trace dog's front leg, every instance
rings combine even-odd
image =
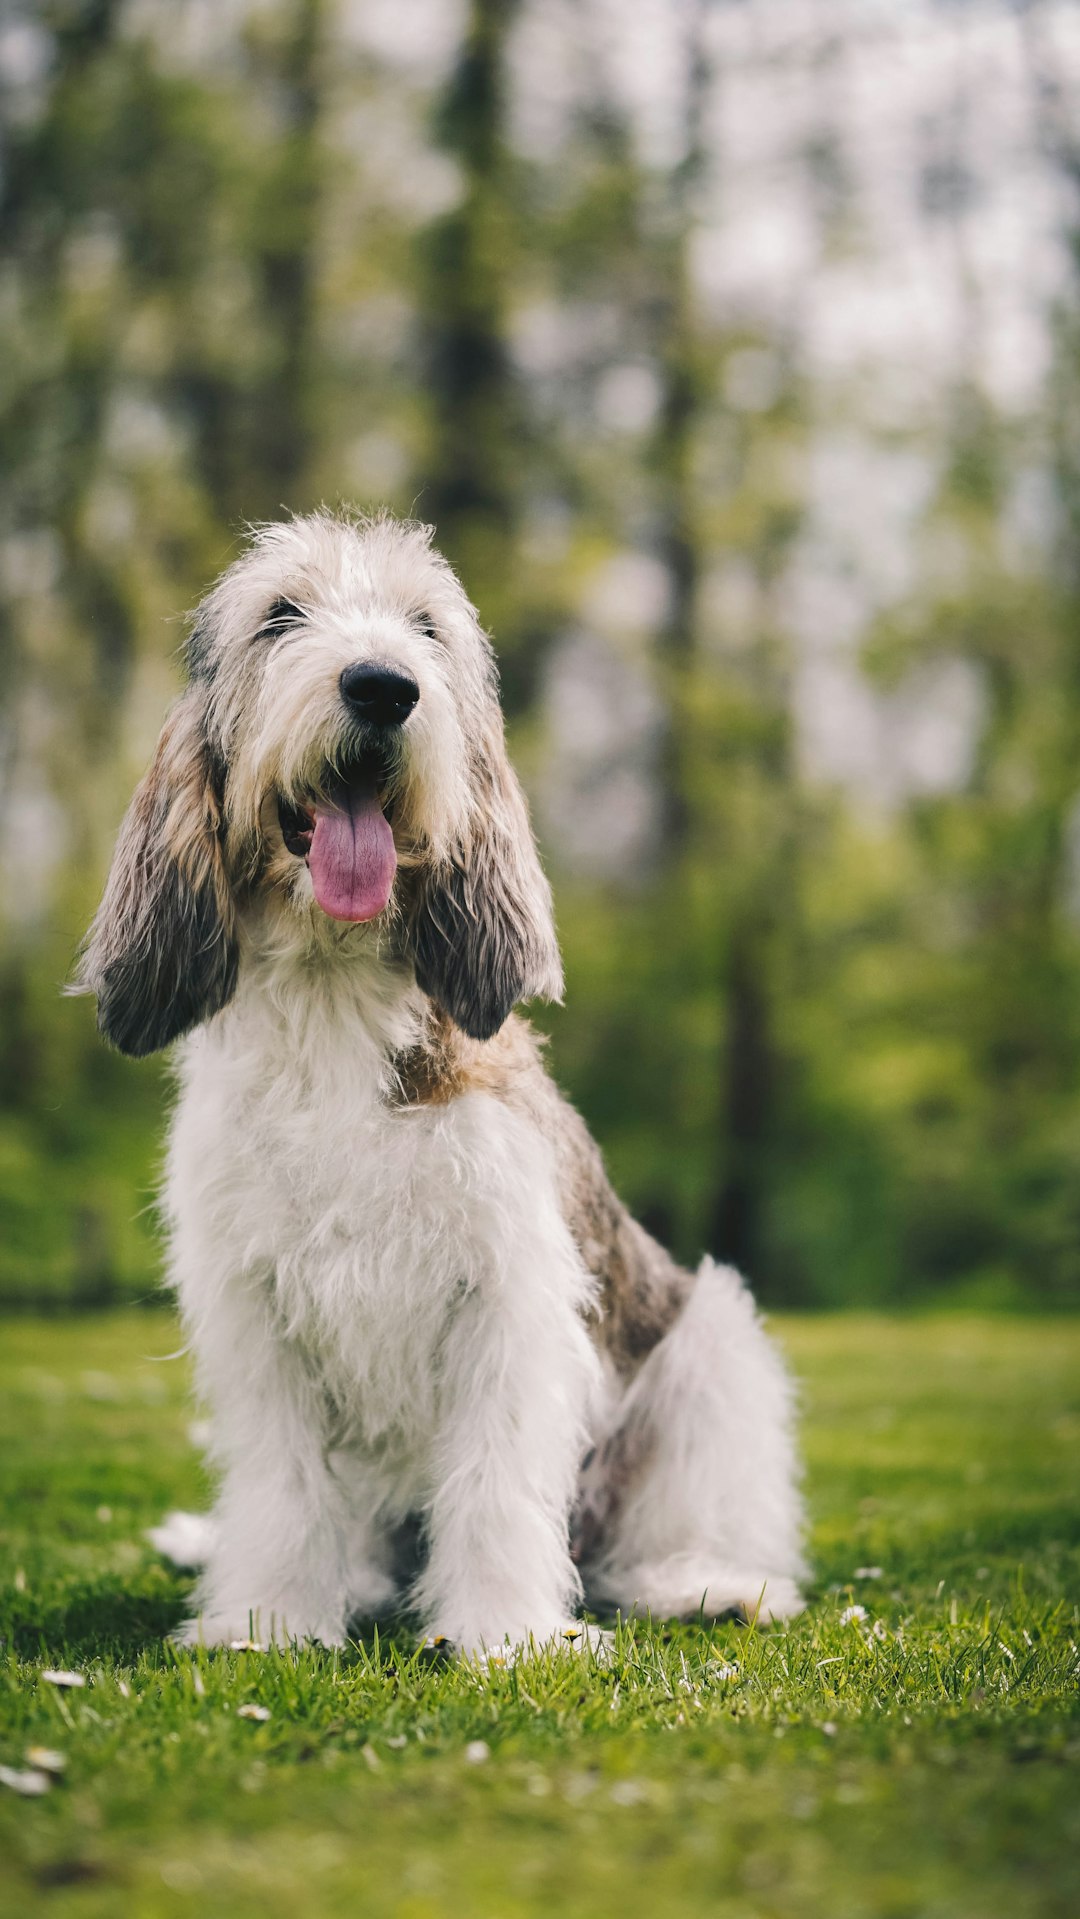
[[[442,1350],[440,1371],[440,1418],[434,1453],[434,1487],[428,1511],[429,1559],[415,1595],[428,1628],[470,1656],[503,1655],[508,1644],[517,1649],[559,1641],[571,1625],[580,1587],[568,1546],[569,1515],[596,1382],[596,1360],[579,1311],[585,1280],[569,1236],[552,1214],[545,1220],[519,1220],[510,1268],[489,1270],[466,1295]]]
[[[197,1613],[180,1634],[191,1643],[226,1644],[238,1639],[344,1643],[347,1602],[346,1529],[341,1490],[326,1464],[325,1415],[318,1390],[298,1348],[278,1334],[264,1289],[240,1281],[226,1284],[214,1299],[212,1313],[193,1312],[189,1294],[185,1315],[195,1351],[199,1384],[212,1415],[212,1455],[224,1471],[212,1522],[213,1542],[196,1594]]]

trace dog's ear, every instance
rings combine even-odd
[[[501,715],[496,708],[474,753],[472,771],[473,804],[469,827],[452,857],[421,870],[411,928],[412,948],[418,982],[467,1035],[482,1041],[493,1037],[518,1001],[536,996],[557,1000],[562,996],[563,976],[552,911],[551,892],[539,860],[524,796],[506,755]]]
[[[232,909],[221,849],[222,773],[215,764],[206,729],[207,688],[195,684],[178,700],[167,717],[151,767],[137,789],[121,828],[105,893],[80,958],[73,991],[96,994],[99,1030],[119,1050],[136,1058],[158,1050],[223,1007],[236,989],[237,955]]]

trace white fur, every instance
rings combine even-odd
[[[125,821],[109,885],[83,959],[82,986],[97,993],[103,1030],[127,1051],[150,1052],[183,1031],[165,1196],[172,1276],[210,1415],[221,1492],[209,1527],[174,1513],[152,1537],[178,1563],[205,1562],[187,1638],[342,1641],[351,1618],[411,1602],[426,1629],[469,1652],[561,1639],[582,1589],[570,1552],[570,1522],[582,1482],[610,1512],[601,1561],[584,1566],[588,1597],[628,1610],[782,1617],[799,1608],[800,1518],[787,1381],[738,1278],[705,1263],[680,1314],[627,1387],[597,1357],[594,1288],[566,1219],[563,1119],[543,1127],[527,1102],[471,1088],[412,1106],[397,1096],[396,1063],[420,1040],[431,997],[482,1047],[518,999],[562,990],[549,893],[504,744],[491,651],[460,586],[422,528],[320,514],[263,530],[199,608],[192,645],[193,675]],[[369,925],[332,923],[315,903],[308,869],[281,834],[278,803],[315,792],[351,747],[341,668],[366,659],[409,673],[420,693],[387,774],[402,893]],[[402,1533],[419,1520],[426,1549],[411,1591],[402,1591]],[[620,1488],[603,1471],[625,1441],[639,1465]],[[280,631],[271,609],[284,598],[297,618]]]
[[[199,1385],[214,1411],[213,1454],[223,1473],[215,1536],[188,1636],[222,1642],[248,1634],[341,1642],[349,1615],[377,1613],[395,1594],[387,1555],[392,1528],[416,1510],[427,1515],[431,1551],[415,1600],[429,1629],[470,1650],[554,1635],[568,1620],[579,1591],[565,1529],[600,1371],[583,1320],[589,1285],[558,1206],[551,1154],[532,1127],[489,1096],[471,1093],[447,1105],[390,1110],[385,1101],[387,1051],[409,1035],[415,988],[380,998],[371,965],[344,969],[315,988],[272,964],[252,970],[228,1012],[186,1044],[168,1174],[174,1279],[195,1353]]]
[[[649,1444],[650,1467],[620,1509],[617,1529],[600,1564],[590,1569],[590,1598],[662,1617],[715,1616],[734,1610],[763,1621],[785,1618],[803,1607],[797,1581],[804,1569],[799,1544],[802,1517],[792,1432],[792,1396],[789,1380],[738,1273],[704,1260],[684,1310],[610,1413],[606,1430],[625,1430]]]

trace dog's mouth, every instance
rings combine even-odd
[[[397,857],[391,824],[392,807],[387,766],[379,756],[366,756],[342,771],[329,771],[320,790],[300,805],[278,797],[278,816],[285,847],[292,856],[307,862],[316,903],[330,918],[355,924],[376,918],[388,905],[396,873]]]

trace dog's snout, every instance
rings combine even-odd
[[[359,716],[379,727],[404,724],[419,700],[419,687],[411,677],[391,667],[368,663],[359,663],[345,669],[340,676],[340,687],[344,699]]]

